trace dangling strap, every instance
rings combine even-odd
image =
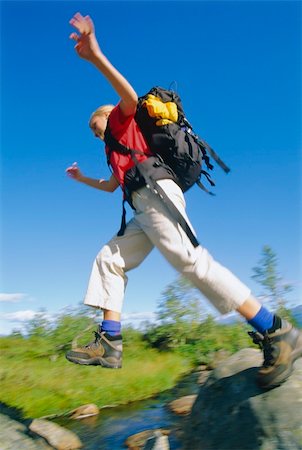
[[[219,166],[223,169],[225,173],[229,173],[230,172],[230,168],[223,162],[214,150],[207,142],[199,137],[193,130],[193,128],[189,121],[184,117],[182,120],[184,125],[187,129],[188,131],[193,137],[198,144],[206,150]],[[203,152],[204,159],[208,168],[212,169],[213,167],[210,163],[206,153]]]
[[[230,172],[230,168],[224,163],[213,149],[213,148],[210,147],[208,143],[199,137],[198,136],[198,141],[201,145],[205,147],[207,151],[210,155],[215,161],[224,171],[225,173],[229,173]]]
[[[201,170],[201,174],[202,174],[206,177],[208,181],[211,185],[211,186],[215,186],[215,183],[211,178],[210,174],[204,170]]]
[[[150,177],[145,168],[144,165],[140,164],[136,157],[136,154],[144,154],[143,152],[136,150],[131,149],[119,143],[112,135],[108,125],[105,132],[105,141],[106,145],[110,148],[111,147],[124,154],[130,154],[133,161],[135,165],[141,174],[145,181],[148,188],[154,193],[160,196],[166,206],[171,213],[174,218],[184,230],[191,242],[194,247],[198,247],[199,243],[197,239],[193,233],[190,227],[184,218],[174,204],[170,199],[162,188]],[[122,236],[126,228],[126,217],[125,200],[123,200],[123,207],[122,220],[120,229],[117,234],[118,236]]]
[[[175,220],[176,220],[185,232],[190,240],[192,244],[195,248],[199,246],[199,243],[196,237],[193,233],[191,228],[183,216],[172,201],[170,199],[166,193],[156,181],[154,183],[157,193],[165,204]]]
[[[196,184],[204,191],[208,194],[214,196],[216,194],[208,190],[200,180],[200,177],[199,180],[196,181]],[[203,170],[201,170],[201,174],[202,174],[206,177],[208,181],[211,185],[211,186],[215,186],[215,184],[213,180],[211,178],[209,173]]]
[[[157,182],[150,178],[144,169],[144,166],[139,164],[137,160],[134,155],[132,155],[136,166],[145,180],[147,187],[155,194],[159,196],[176,221],[177,221],[187,235],[192,244],[195,248],[199,246],[199,243],[196,237],[193,233],[191,228],[185,219],[177,208],[165,192]],[[123,200],[123,209],[121,225],[119,232],[116,234],[119,236],[123,236],[126,228],[126,217],[125,200]],[[215,195],[205,189],[203,189],[210,194]]]
[[[117,236],[123,236],[126,228],[126,213],[125,202],[126,200],[124,198],[122,205],[122,214],[121,225],[119,230],[117,234]]]
[[[120,143],[112,134],[110,128],[108,123],[105,132],[105,143],[108,147],[109,151],[107,155],[107,163],[110,168],[110,156],[113,149],[122,154],[130,154],[133,161],[137,168],[139,163],[136,157],[136,153],[137,154],[145,155],[145,153],[141,151],[132,149]],[[123,199],[122,208],[122,214],[121,225],[119,230],[116,236],[123,236],[127,225],[126,220],[126,212],[125,203],[127,200],[131,207],[134,207],[131,203],[131,199],[127,197]],[[146,172],[142,170],[140,170],[141,175],[143,176],[147,185],[150,186],[151,190],[155,190],[151,188],[153,188],[152,181]]]
[[[207,189],[199,179],[196,183],[200,188],[208,194],[214,196],[215,196],[215,193],[212,192]]]

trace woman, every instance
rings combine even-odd
[[[186,234],[157,195],[143,185],[132,193],[131,201],[135,209],[134,217],[127,225],[123,236],[115,235],[110,242],[105,245],[97,256],[93,266],[84,304],[103,310],[103,320],[97,332],[95,341],[86,346],[75,349],[67,353],[66,358],[74,363],[115,368],[122,367],[122,341],[120,320],[124,293],[127,282],[127,272],[140,264],[155,246],[174,267],[194,284],[222,314],[235,310],[245,318],[257,331],[253,336],[254,340],[260,344],[264,351],[264,363],[258,373],[258,384],[265,389],[277,386],[287,379],[293,369],[293,363],[302,353],[302,334],[288,323],[267,310],[251,294],[250,289],[246,286],[227,269],[214,260],[203,246],[194,247]],[[136,92],[126,79],[116,70],[101,51],[95,35],[93,23],[89,16],[84,17],[78,13],[69,21],[80,34],[72,33],[70,37],[76,41],[75,50],[80,57],[92,63],[106,78],[121,98],[117,106],[105,105],[93,113],[90,120],[90,126],[95,136],[103,140],[108,121],[114,138],[124,145],[142,152],[136,156],[139,162],[152,157],[143,135],[135,120],[135,115],[138,99]],[[97,180],[84,176],[76,164],[67,169],[68,175],[78,181],[107,192],[114,192],[119,185],[124,191],[127,172],[134,166],[130,156],[121,154],[116,149],[110,148],[110,163],[114,172],[109,180]],[[182,191],[173,179],[170,170],[157,182],[190,225],[185,210],[185,201]]]

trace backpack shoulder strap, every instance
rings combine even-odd
[[[107,161],[109,164],[110,156],[112,151],[117,151],[117,152],[125,155],[127,154],[131,155],[136,154],[146,155],[143,151],[132,149],[120,143],[113,135],[110,128],[109,124],[108,123],[104,134],[104,141],[105,143],[108,147],[109,151],[107,157]]]

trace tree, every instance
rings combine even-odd
[[[200,295],[190,282],[180,275],[175,282],[169,284],[163,292],[158,305],[157,317],[161,324],[156,331],[160,333],[160,339],[167,340],[169,341],[172,347],[184,342],[187,337],[194,334],[204,315],[201,304]]]
[[[285,283],[277,269],[278,263],[278,259],[276,254],[269,245],[264,245],[262,251],[262,256],[258,263],[258,266],[254,267],[252,277],[256,282],[262,286],[264,290],[262,294],[268,301],[274,309],[285,309],[286,295],[293,289],[291,285]]]
[[[180,275],[175,282],[170,283],[164,291],[158,305],[158,310],[157,315],[159,320],[165,322],[174,323],[188,321],[191,323],[199,323],[203,315],[201,301],[197,292],[190,282]]]

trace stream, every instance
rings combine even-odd
[[[171,401],[185,395],[194,394],[198,392],[199,386],[197,382],[198,373],[196,372],[185,376],[174,388],[168,391],[164,392],[153,398],[112,408],[106,408],[101,410],[99,415],[79,420],[74,420],[66,418],[56,419],[57,423],[76,433],[82,441],[84,450],[126,450],[125,442],[128,437],[139,432],[157,428],[161,428],[171,430],[169,437],[170,450],[180,450],[183,448],[182,443],[182,434],[181,429],[186,419],[171,412],[166,405]]]

